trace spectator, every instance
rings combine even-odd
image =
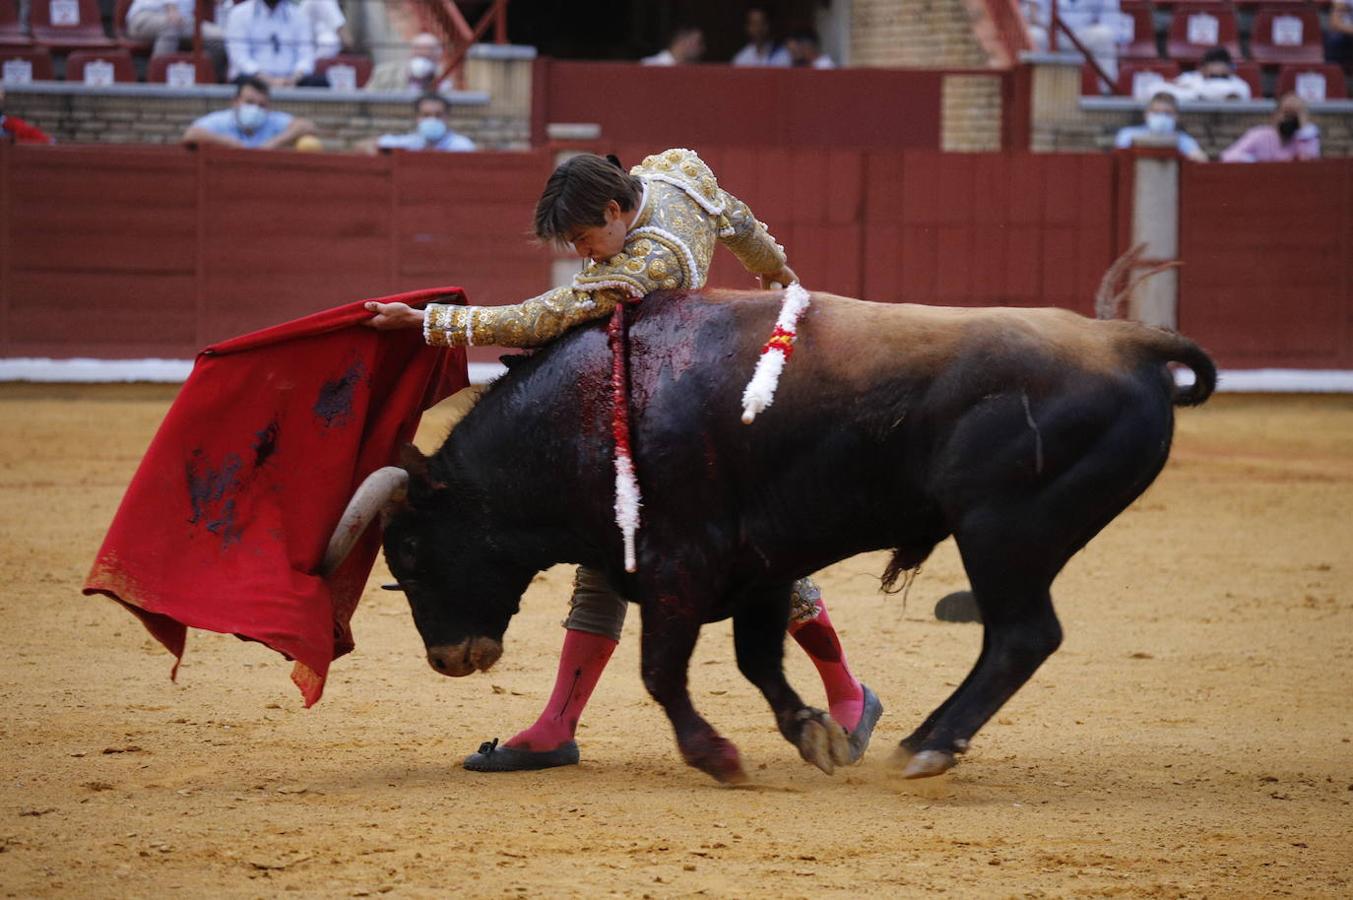
[[[192,39],[194,34],[196,0],[133,0],[127,12],[126,25],[128,35],[133,39],[153,41],[152,55],[160,55],[177,52],[182,41]],[[220,45],[223,39],[223,31],[216,22],[204,20],[202,24],[202,37],[207,44]]]
[[[1153,96],[1146,107],[1143,125],[1126,127],[1118,131],[1114,144],[1116,148],[1125,149],[1134,146],[1138,138],[1149,135],[1154,136],[1153,145],[1168,141],[1166,136],[1172,136],[1176,150],[1195,162],[1207,162],[1208,158],[1195,139],[1177,128],[1178,102],[1172,92],[1162,91]]]
[[[414,102],[415,130],[404,134],[388,134],[360,143],[356,149],[373,154],[379,150],[393,150],[463,152],[476,151],[476,146],[470,139],[451,130],[448,125],[450,104],[446,98],[436,93],[426,93]]]
[[[1057,7],[1061,20],[1073,33],[1111,80],[1116,80],[1118,67],[1117,47],[1124,26],[1118,0],[1058,0]],[[1022,5],[1034,47],[1039,50],[1048,50],[1052,45],[1051,0],[1023,0]],[[1064,50],[1074,49],[1064,34],[1057,35],[1057,47]]]
[[[1327,60],[1341,65],[1347,70],[1353,62],[1353,0],[1333,0],[1328,17],[1328,25],[1325,37],[1325,50]]]
[[[269,85],[257,76],[243,76],[238,83],[236,96],[231,108],[210,113],[194,121],[185,132],[182,139],[184,143],[209,143],[238,148],[273,149],[291,146],[301,137],[315,134],[315,126],[308,120],[270,109]]]
[[[334,57],[353,45],[352,36],[344,15],[337,0],[301,0],[301,9],[309,19],[315,43],[315,55],[318,60]]]
[[[8,115],[4,112],[5,96],[4,89],[0,85],[0,142],[5,142],[35,144],[50,144],[54,143],[53,139],[38,128],[13,115]]]
[[[1288,93],[1280,99],[1272,124],[1256,126],[1247,131],[1220,155],[1223,162],[1285,162],[1301,160],[1314,160],[1320,158],[1319,128],[1310,121],[1306,104],[1296,93]]]
[[[761,6],[750,6],[746,12],[745,29],[750,42],[738,52],[731,61],[733,66],[755,66],[788,67],[791,63],[788,51],[778,42],[772,39],[771,18],[768,8]]]
[[[1231,56],[1225,47],[1218,46],[1205,51],[1197,69],[1179,75],[1167,88],[1181,101],[1199,101],[1216,102],[1230,100],[1250,100],[1252,95],[1250,85],[1236,74]]]
[[[291,0],[244,0],[231,8],[228,14],[225,32],[229,64],[228,79],[234,82],[245,76],[259,77],[273,87],[298,85],[321,86],[326,84],[323,78],[314,76],[315,46],[310,17]]]
[[[697,63],[703,55],[705,48],[703,32],[700,28],[692,26],[683,26],[676,28],[667,48],[653,55],[641,59],[641,64],[667,66]]]
[[[814,29],[806,28],[790,33],[785,44],[793,66],[820,69],[832,69],[837,67],[829,56],[821,52],[818,35]]]
[[[430,33],[419,33],[410,44],[411,55],[405,60],[388,61],[377,65],[366,85],[366,90],[387,92],[394,91],[415,90],[421,93],[451,90],[449,79],[438,85],[434,84],[437,73],[441,67],[443,59],[443,48],[438,38]]]

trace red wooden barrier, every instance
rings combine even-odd
[[[539,59],[533,83],[532,140],[538,146],[546,141],[546,123],[597,123],[605,140],[617,142],[640,139],[668,146],[744,146],[907,149],[940,147],[942,71],[886,69],[801,70],[718,66],[643,66],[630,63],[591,63]],[[981,74],[1009,77],[982,69]]]
[[[188,357],[210,342],[358,298],[441,284],[460,284],[477,303],[511,302],[542,291],[549,283],[549,254],[529,241],[530,212],[553,163],[547,153],[425,155],[398,154],[376,158],[183,148],[0,147],[0,356]]]
[[[1202,343],[1223,366],[1239,368],[1276,367],[1353,369],[1353,159],[1291,164],[1182,166],[1180,232],[1180,330]]]

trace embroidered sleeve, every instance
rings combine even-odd
[[[599,285],[583,291],[576,281],[574,286],[557,288],[546,293],[514,305],[493,307],[432,304],[427,305],[424,326],[424,338],[430,345],[455,347],[491,345],[520,348],[542,346],[572,327],[609,314],[621,297],[630,292],[619,285],[612,287]]]
[[[757,220],[745,203],[721,189],[725,212],[717,220],[719,240],[725,244],[749,272],[759,275],[774,274],[786,265],[787,259],[784,249],[770,234],[765,225]]]

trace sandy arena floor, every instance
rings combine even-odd
[[[0,385],[0,629],[11,645],[0,660],[0,892],[8,896],[146,896],[192,892],[208,896],[681,896],[792,897],[958,895],[1350,896],[1353,888],[1353,398],[1216,398],[1203,409],[1181,411],[1174,459],[1154,487],[1071,564],[1054,588],[1067,637],[1063,648],[980,734],[958,768],[938,780],[903,782],[890,762],[892,747],[963,678],[979,647],[979,627],[938,623],[930,613],[937,597],[966,585],[952,543],[941,545],[905,602],[877,592],[882,555],[852,558],[820,578],[855,668],[888,706],[865,763],[832,779],[809,767],[779,737],[763,701],[735,670],[727,624],[709,627],[693,668],[693,691],[703,712],[741,747],[753,784],[726,790],[680,762],[665,719],[638,680],[636,614],[584,720],[582,766],[545,773],[479,776],[457,765],[481,741],[526,725],[549,693],[569,572],[556,568],[536,580],[492,673],[451,681],[429,670],[402,596],[380,591],[378,571],[355,620],[358,650],[336,664],[323,702],[306,712],[278,655],[227,636],[194,633],[177,685],[168,680],[170,658],[128,613],[106,599],[80,596],[83,577],[131,474],[174,392],[166,387],[55,387]],[[789,647],[790,678],[816,703],[822,692],[803,654]],[[451,413],[429,415],[419,444],[435,447]]]

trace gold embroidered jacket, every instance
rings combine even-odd
[[[427,308],[424,329],[426,342],[438,346],[494,345],[509,347],[543,346],[574,325],[610,314],[617,303],[627,298],[640,298],[652,290],[680,288],[698,289],[705,285],[716,240],[726,244],[749,272],[764,276],[776,273],[787,263],[784,251],[742,201],[719,188],[712,170],[691,150],[673,149],[649,157],[630,171],[644,182],[644,196],[621,253],[601,263],[589,261],[572,283],[512,306],[483,307],[430,304]]]

